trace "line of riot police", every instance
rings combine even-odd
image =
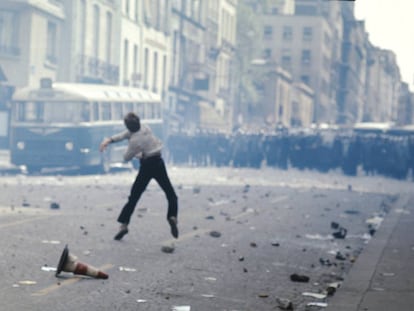
[[[332,170],[340,170],[345,174],[355,176],[359,174],[374,175],[380,175],[400,179],[405,179],[414,174],[414,132],[407,135],[382,133],[361,133],[350,131],[321,130],[289,132],[284,130],[267,133],[262,132],[248,133],[239,131],[231,134],[199,132],[194,134],[180,133],[169,136],[166,142],[169,162],[175,165],[248,167],[258,169],[264,166],[285,169],[291,168],[317,170],[321,172],[328,172]]]

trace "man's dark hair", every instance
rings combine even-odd
[[[131,132],[135,132],[139,131],[141,126],[140,123],[140,118],[135,113],[131,112],[129,112],[124,118],[124,123],[127,129]]]

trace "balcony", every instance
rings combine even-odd
[[[97,80],[101,80],[106,83],[113,84],[117,84],[119,79],[119,67],[108,63],[97,58],[86,55],[79,55],[79,58],[77,66],[77,70],[76,75],[81,79],[85,77],[92,78]]]

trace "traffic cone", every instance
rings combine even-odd
[[[82,275],[89,276],[94,278],[103,279],[107,279],[108,275],[94,267],[88,265],[84,263],[78,261],[76,256],[69,253],[67,244],[64,249],[60,258],[59,262],[55,276],[57,277],[62,272],[71,272],[78,275]]]

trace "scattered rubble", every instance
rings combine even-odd
[[[290,280],[294,282],[300,282],[305,283],[309,282],[310,278],[308,276],[304,275],[300,275],[295,273],[296,274],[291,274],[290,276]]]
[[[337,239],[345,239],[347,234],[347,229],[346,229],[342,227],[340,227],[339,230],[333,233],[332,234],[333,237]]]
[[[311,303],[307,303],[306,307],[308,308],[305,310],[314,310],[310,308],[313,308],[311,307],[325,308],[329,305],[325,302],[309,302]]]
[[[221,237],[221,233],[217,231],[214,231],[214,230],[210,232],[210,236],[216,238],[217,238]]]
[[[294,310],[293,304],[289,299],[281,298],[277,298],[276,300],[278,304],[278,307],[282,310]]]
[[[311,297],[317,299],[325,299],[327,298],[327,294],[316,293],[308,292],[303,292],[302,295],[304,296]]]
[[[121,266],[119,267],[119,271],[131,272],[135,272],[138,270],[134,268],[125,267]]]
[[[172,253],[175,251],[175,247],[173,246],[162,246],[161,249],[162,252],[171,254]]]
[[[58,203],[54,202],[53,201],[50,205],[50,209],[60,209],[60,205]]]

